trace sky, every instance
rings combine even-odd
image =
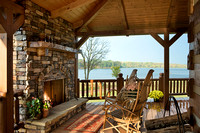
[[[104,60],[122,61],[139,62],[152,62],[163,63],[164,61],[164,49],[154,38],[149,35],[136,35],[132,36],[125,36],[105,37],[100,37],[100,38],[109,42],[110,51]],[[189,52],[189,45],[187,42],[187,34],[183,34],[170,48],[170,63],[173,64],[187,64],[187,56]],[[175,35],[170,35],[170,39],[171,38]],[[161,38],[163,38],[163,35],[160,35]],[[80,59],[80,54],[79,57]]]

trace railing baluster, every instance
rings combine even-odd
[[[171,82],[173,81],[169,80],[169,94],[171,94],[171,88],[172,90],[171,85],[172,83]]]
[[[154,79],[152,82],[152,91],[155,90],[154,87]]]
[[[100,93],[99,91],[100,95],[101,96],[99,96],[101,100],[102,98],[102,84],[103,83],[99,82],[99,89]]]
[[[95,82],[95,96],[98,97],[98,82]]]
[[[175,93],[176,83],[174,79],[173,81],[173,90],[172,88],[173,92],[174,93]]]
[[[82,82],[82,97],[84,97],[84,89],[85,91],[84,87],[84,85],[85,87],[84,82]]]
[[[186,90],[185,85],[187,80],[183,80],[183,93],[186,93]]]
[[[88,87],[88,80],[86,83],[86,95],[88,99],[88,92],[89,94]]]
[[[179,86],[180,88],[179,83],[180,83],[178,79],[177,81],[177,89],[176,87],[177,92],[175,93],[180,93],[180,91]]]
[[[105,97],[107,94],[106,88],[107,90],[106,83],[108,82],[104,82],[104,93],[103,97]]]
[[[158,90],[158,83],[156,79],[155,81],[154,81],[156,85],[155,84],[156,88],[154,89]]]
[[[182,95],[183,91],[182,84],[182,80],[180,80],[180,92]]]
[[[93,97],[93,80],[90,80],[90,88],[91,92],[89,93],[91,93],[91,97]]]
[[[108,91],[111,93],[110,89],[110,85],[111,85],[109,81],[108,84]],[[110,96],[111,94],[109,94],[109,98]]]
[[[112,96],[115,96],[114,92],[115,94],[115,82],[111,82],[113,83],[112,90]]]

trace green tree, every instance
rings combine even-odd
[[[121,71],[120,66],[115,66],[111,67],[112,72],[112,76],[117,78],[118,75]]]

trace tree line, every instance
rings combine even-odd
[[[100,68],[98,69],[104,69],[113,67],[118,66],[120,66],[120,68],[163,68],[164,66],[164,64],[162,63],[145,62],[122,62],[118,61],[106,60],[108,61],[104,61],[100,62],[97,66],[95,66],[96,69]],[[182,64],[170,64],[170,68],[186,68],[186,65]],[[83,69],[84,67],[84,63],[82,59],[79,59],[78,64],[79,69]]]

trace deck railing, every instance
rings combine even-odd
[[[117,91],[118,91],[126,84],[125,79],[122,78],[124,77],[120,77],[117,79],[104,79],[86,80],[78,80],[78,85],[77,96],[80,97],[91,99],[104,99],[107,94],[110,96],[108,97],[116,97],[117,95]],[[169,95],[187,95],[187,91],[189,78],[170,78],[169,81]],[[161,78],[156,79],[152,79],[152,83],[150,89],[150,91],[156,90],[160,90],[163,91],[163,76],[159,77]],[[138,79],[142,82],[145,80],[143,79]],[[109,92],[111,93],[108,93]]]

